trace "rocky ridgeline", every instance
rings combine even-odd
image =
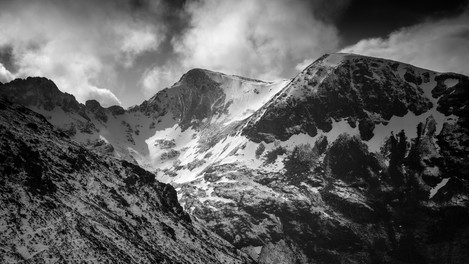
[[[429,99],[424,96],[424,92],[421,86],[430,82],[430,75],[428,71],[421,72],[414,67],[391,61],[355,55],[334,54],[321,57],[292,80],[288,86],[253,117],[250,123],[243,132],[255,141],[271,141],[275,139],[286,140],[295,134],[306,133],[313,137],[317,135],[319,129],[328,133],[332,128],[332,121],[346,119],[352,127],[359,126],[361,139],[368,140],[374,136],[373,131],[376,123],[385,123],[395,116],[402,117],[410,111],[418,116],[432,108],[432,104]],[[331,63],[330,60],[338,60]]]
[[[191,219],[178,203],[176,192],[172,186],[156,181],[154,175],[131,163],[100,155],[85,148],[54,127],[42,116],[24,107],[1,100],[0,105],[0,225],[1,263],[65,263],[76,262],[101,263],[105,262],[122,263],[248,263],[252,261],[225,241],[205,229]]]
[[[61,92],[55,84],[51,80],[41,77],[29,77],[25,79],[16,79],[1,86],[0,92],[0,96],[8,98],[8,100],[30,107],[51,111],[58,107],[67,112],[75,112],[80,114],[85,119],[89,121],[90,117],[87,115],[86,110],[96,115],[98,119],[106,122],[105,112],[109,112],[115,115],[124,114],[124,108],[117,106],[112,106],[104,109],[96,100],[89,100],[84,105],[77,102],[74,96],[70,94]]]

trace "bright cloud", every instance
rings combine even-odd
[[[117,65],[131,66],[136,56],[150,50],[156,50],[162,39],[160,35],[164,36],[164,29],[156,24],[145,23],[125,12],[119,10],[111,4],[101,6],[95,5],[91,2],[85,2],[80,6],[68,1],[29,1],[6,2],[0,4],[0,24],[5,26],[0,27],[0,46],[12,46],[16,64],[19,68],[14,77],[42,76],[52,79],[61,90],[74,94],[81,103],[88,99],[97,99],[104,105],[121,104],[112,91],[112,87],[100,87],[104,83],[102,75],[115,75],[113,68]]]
[[[145,96],[151,96],[155,94],[159,91],[165,88],[169,87],[177,81],[181,76],[179,73],[181,72],[181,68],[174,65],[168,65],[170,64],[160,67],[154,67],[144,73],[140,82],[144,89]]]
[[[387,39],[377,38],[363,40],[352,46],[343,49],[342,52],[347,52],[379,57],[405,62],[421,67],[439,71],[447,71],[460,73],[469,75],[469,11],[457,17],[458,18],[446,19],[438,21],[429,21],[410,27],[401,29],[389,35]]]
[[[164,30],[156,31],[154,26],[152,26],[143,22],[137,23],[127,24],[121,23],[115,26],[114,27],[115,31],[120,38],[121,42],[120,45],[120,49],[125,55],[126,62],[125,63],[126,66],[132,66],[133,60],[136,56],[147,51],[156,50],[163,39],[163,37],[159,37],[159,35],[164,36],[162,32]]]
[[[0,81],[1,83],[5,83],[10,81],[15,78],[14,77],[13,74],[4,67],[3,64],[0,63]]]
[[[181,63],[184,69],[199,67],[234,74],[265,79],[275,79],[281,77],[290,77],[294,72],[295,65],[307,58],[316,58],[327,52],[336,51],[339,41],[336,30],[333,26],[324,23],[314,17],[307,1],[262,0],[257,1],[245,0],[227,1],[206,0],[190,2],[185,10],[191,15],[190,26],[189,30],[179,38],[175,38],[173,42],[176,52],[181,55]]]

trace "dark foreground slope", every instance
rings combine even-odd
[[[135,165],[109,157],[99,156],[70,140],[64,133],[59,132],[40,115],[24,107],[0,100],[0,263],[65,263],[76,262],[101,263],[250,263],[249,259],[226,242],[193,222],[178,203],[175,190],[169,185],[155,181],[154,175]]]

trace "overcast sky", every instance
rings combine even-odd
[[[191,68],[201,68],[265,80],[290,78],[323,54],[342,51],[392,59],[439,71],[452,71],[469,75],[469,1],[397,0],[204,0],[193,1],[173,0],[10,0],[0,0],[0,82],[31,76],[42,76],[52,79],[61,90],[73,94],[81,102],[90,99],[96,99],[106,106],[120,104],[125,107],[140,103],[162,89],[171,85]]]

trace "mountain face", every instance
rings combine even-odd
[[[154,173],[156,179],[173,185],[183,209],[194,218],[194,225],[200,223],[261,263],[468,263],[469,255],[466,249],[469,242],[468,174],[469,141],[468,124],[469,77],[457,74],[434,72],[398,62],[349,54],[330,54],[320,58],[291,80],[266,82],[199,69],[191,70],[170,88],[164,89],[140,105],[125,110],[117,106],[103,109],[96,100],[78,104],[71,95],[61,93],[53,83],[43,78],[17,80],[0,86],[0,94],[41,114],[62,133],[87,148],[87,153],[104,153],[107,160],[118,158],[130,167],[138,165]]]
[[[156,181],[153,174],[129,162],[109,157],[102,157],[96,153],[86,149],[55,128],[43,116],[24,107],[0,100],[0,172],[1,176],[0,193],[0,242],[2,246],[1,263],[59,263],[84,262],[101,263],[105,262],[124,263],[251,263],[250,259],[223,240],[193,221],[178,203],[176,192],[172,186]]]
[[[368,140],[375,136],[373,132],[375,125],[388,122],[393,116],[404,117],[409,111],[416,115],[421,115],[432,108],[434,100],[424,95],[430,91],[432,85],[429,72],[424,73],[415,68],[394,62],[368,58],[360,56],[334,54],[324,56],[312,64],[291,81],[289,85],[255,115],[244,132],[255,141],[269,141],[273,139],[278,139],[284,141],[296,134],[303,133],[313,137],[321,130],[327,133],[332,130],[334,121],[346,120],[352,129],[358,125],[360,136],[363,140]],[[287,122],[278,122],[279,119]]]

